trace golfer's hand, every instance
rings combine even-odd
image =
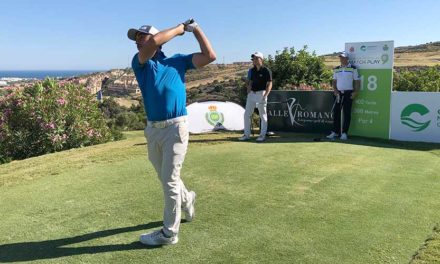
[[[336,96],[340,93],[336,90],[333,91],[335,96]]]
[[[195,20],[191,18],[192,19],[189,19],[183,23],[184,27],[184,30],[187,32],[193,32],[196,27],[197,29],[198,25],[196,21],[195,23]]]
[[[180,36],[184,35],[185,31],[184,28],[184,24],[182,23],[177,26],[178,27],[182,27],[183,25],[183,29],[182,33],[178,34]]]

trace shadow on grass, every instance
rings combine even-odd
[[[137,241],[127,244],[103,245],[97,246],[75,247],[66,247],[66,246],[90,240],[114,235],[129,232],[159,227],[163,225],[161,221],[157,221],[135,226],[112,229],[95,232],[68,238],[64,238],[52,240],[33,242],[25,242],[0,245],[0,262],[6,262],[29,261],[45,259],[50,259],[69,256],[85,254],[92,254],[108,252],[141,249],[152,249],[157,247],[146,246]]]
[[[221,138],[205,139],[191,139],[190,138],[189,143],[204,143],[208,144],[215,143],[230,142],[239,141],[238,138],[239,137],[223,137],[225,138]]]
[[[426,263],[438,263],[438,260],[440,260],[440,242],[439,244],[440,238],[440,228],[439,224],[438,224],[434,226],[432,234],[428,237],[420,247],[413,255],[410,260],[409,264]]]
[[[410,142],[390,140],[374,138],[370,138],[355,136],[349,136],[349,140],[343,141],[338,139],[334,140],[330,140],[326,138],[326,135],[314,133],[305,133],[283,132],[275,132],[273,136],[268,136],[263,144],[282,143],[330,142],[337,144],[349,144],[385,148],[392,148],[410,150],[429,151],[438,150],[440,156],[440,143]],[[212,144],[232,142],[240,142],[244,144],[262,144],[255,141],[259,134],[255,133],[251,135],[251,139],[247,141],[239,141],[238,139],[242,134],[235,132],[223,131],[225,132],[216,132],[201,134],[191,134],[189,143],[202,144]],[[136,144],[133,146],[144,145],[148,143],[141,143],[140,144]]]
[[[392,148],[410,150],[429,151],[436,150],[440,150],[440,143],[413,142],[399,141],[382,139],[374,138],[368,138],[356,136],[349,136],[349,140],[343,141],[338,139],[332,140],[327,139],[325,135],[319,134],[287,133],[289,132],[276,132],[275,136],[268,137],[265,143],[281,143],[304,142],[331,142],[337,144],[349,144],[367,146],[385,148]],[[253,140],[249,141],[253,143]]]
[[[212,133],[196,134],[190,134],[189,143],[209,144],[222,143],[238,141],[238,135],[231,136],[232,132],[210,132]],[[147,142],[143,143],[138,143],[132,145],[134,146],[143,146],[147,145]]]
[[[415,142],[401,141],[381,139],[352,136],[349,140],[345,141],[338,140],[338,143],[360,145],[377,147],[384,148],[390,148],[410,150],[426,151],[439,150],[440,152],[440,143]]]

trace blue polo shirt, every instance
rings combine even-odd
[[[163,57],[150,59],[142,65],[139,63],[138,54],[133,57],[132,66],[144,100],[144,104],[148,121],[160,121],[187,115],[186,104],[185,72],[189,69],[195,68],[192,62],[193,53],[189,55],[177,54],[169,58]]]

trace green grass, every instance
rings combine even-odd
[[[219,134],[192,136],[190,146],[182,173],[186,185],[197,192],[196,215],[194,222],[182,224],[177,246],[149,248],[137,243],[138,235],[161,227],[163,205],[161,188],[151,164],[147,160],[145,140],[142,132],[130,132],[126,140],[85,148],[72,150],[0,165],[0,262],[33,261],[41,263],[315,263],[407,263],[412,260],[416,263],[436,263],[439,259],[438,232],[432,231],[440,220],[440,144],[405,143],[354,138],[347,142],[313,142],[314,135],[284,134],[263,144],[236,141],[237,134]]]
[[[425,242],[418,252],[414,255],[412,261],[409,263],[414,264],[419,264],[436,263],[440,263],[440,230],[439,226],[436,226],[433,231],[433,233]]]

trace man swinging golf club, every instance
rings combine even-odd
[[[159,230],[140,236],[140,242],[149,245],[159,245],[176,244],[178,240],[178,235],[181,218],[181,209],[185,212],[187,222],[192,220],[195,213],[194,204],[196,196],[195,192],[187,190],[180,177],[180,173],[187,150],[189,137],[187,119],[185,77],[185,72],[189,69],[200,68],[216,60],[216,55],[209,41],[198,24],[194,20],[190,19],[185,22],[166,30],[160,31],[149,25],[143,26],[138,29],[129,29],[128,38],[136,42],[138,51],[133,58],[132,66],[143,97],[148,120],[145,132],[148,144],[148,157],[155,169],[162,184],[165,202],[163,228]],[[162,45],[179,36],[184,35],[185,32],[192,32],[200,46],[200,52],[187,55],[177,54],[171,57],[166,57],[162,51]]]

